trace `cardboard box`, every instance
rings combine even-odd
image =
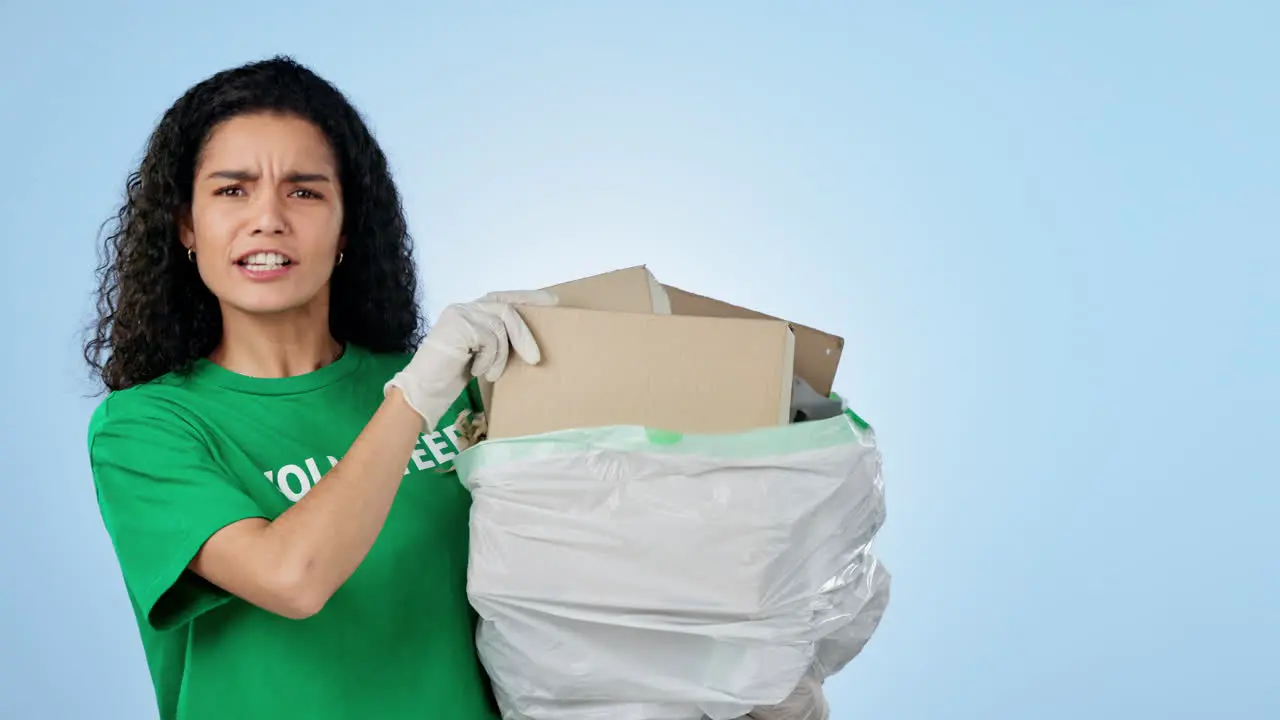
[[[660,283],[645,266],[634,266],[550,286],[561,300],[559,308],[519,308],[543,351],[543,363],[531,368],[514,356],[497,387],[481,382],[490,438],[510,437],[570,428],[632,423],[681,432],[709,433],[732,432],[785,423],[790,419],[793,376],[798,376],[824,397],[830,393],[842,353],[843,339],[815,329]]]
[[[504,438],[573,428],[625,424],[689,433],[728,433],[784,424],[789,421],[796,338],[788,324],[780,320],[661,315],[566,308],[520,307],[521,313],[542,350],[542,363],[531,367],[513,355],[503,376],[493,387],[488,418],[488,437]]]
[[[707,317],[784,320],[776,317],[660,283],[646,266],[641,265],[617,270],[559,284],[545,289],[557,294],[563,307],[625,312],[683,315]],[[787,321],[791,325],[796,337],[795,373],[821,396],[830,396],[842,354],[844,342],[842,338],[795,322]]]

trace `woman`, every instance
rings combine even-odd
[[[453,426],[461,411],[478,411],[471,375],[499,376],[511,347],[528,362],[538,362],[538,349],[511,304],[555,302],[545,293],[506,293],[446,309],[421,345],[414,265],[401,204],[383,153],[360,117],[339,91],[301,65],[280,57],[222,72],[194,86],[164,114],[152,136],[106,244],[96,328],[85,355],[109,392],[89,422],[88,444],[98,500],[138,623],[162,719],[202,720],[216,718],[495,718],[486,679],[474,653],[474,619],[465,597],[468,496],[449,470],[460,440]]]

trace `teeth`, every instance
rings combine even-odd
[[[285,256],[279,253],[271,252],[258,252],[247,256],[240,261],[241,264],[254,269],[277,269],[286,265],[290,262]]]

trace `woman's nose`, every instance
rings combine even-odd
[[[257,212],[253,234],[284,234],[287,230],[287,225],[279,199],[270,194],[259,195]]]

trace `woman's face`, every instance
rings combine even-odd
[[[343,205],[334,155],[324,135],[312,124],[296,117],[270,114],[254,114],[235,117],[214,128],[197,163],[189,221],[182,224],[182,244],[194,252],[201,278],[221,303],[225,317],[230,311],[257,316],[327,309],[329,281],[342,246]]]

